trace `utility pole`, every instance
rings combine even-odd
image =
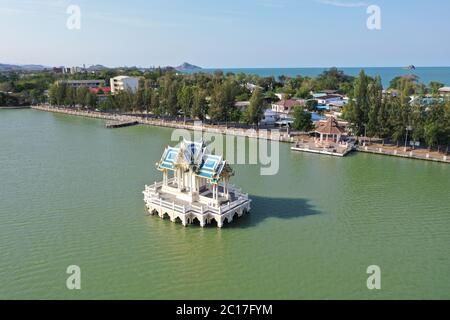
[[[409,126],[407,127],[406,128],[406,132],[405,143],[404,152],[408,151],[407,150],[408,132],[412,130],[412,128],[413,127]]]

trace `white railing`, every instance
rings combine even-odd
[[[155,182],[155,183],[151,185],[147,185],[145,186],[145,190],[149,190],[153,192],[154,192],[158,191],[156,190],[164,186],[164,182],[160,181],[162,182]],[[169,185],[174,182],[175,182],[175,178],[170,178],[172,179],[168,179],[168,183]]]
[[[242,190],[234,185],[229,184],[228,187],[229,191],[234,194],[237,199],[236,201],[228,203],[227,205],[216,208],[211,205],[203,206],[197,206],[192,204],[188,205],[180,205],[173,202],[162,200],[158,191],[163,186],[163,182],[155,182],[152,186],[145,185],[145,191],[143,192],[145,201],[163,208],[171,210],[174,212],[185,214],[191,212],[203,215],[209,213],[221,215],[229,211],[239,207],[248,202],[249,198],[248,194],[242,193]],[[211,199],[200,195],[200,198],[204,201],[213,200]],[[171,178],[168,183],[175,181],[175,179]],[[223,182],[220,186],[224,187]]]
[[[171,202],[163,200],[151,194],[145,194],[145,200],[151,203],[160,206],[158,207],[169,209],[175,212],[183,213],[184,214],[189,211],[187,206],[178,205],[174,202]]]
[[[231,210],[239,207],[249,201],[248,195],[241,195],[238,200],[230,203],[225,206],[223,206],[216,208],[209,206],[206,207],[193,205],[178,205],[174,202],[171,202],[163,200],[156,194],[150,193],[146,190],[144,193],[145,197],[145,201],[149,202],[162,208],[168,209],[180,213],[185,214],[189,212],[194,212],[194,213],[203,215],[207,213],[217,214],[221,215]]]

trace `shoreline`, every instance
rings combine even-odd
[[[180,123],[175,121],[150,119],[137,116],[124,115],[103,113],[104,112],[90,111],[73,110],[66,108],[43,106],[39,106],[32,106],[24,109],[31,109],[41,111],[64,114],[106,120],[124,122],[136,122],[139,124],[178,129],[183,129],[192,131],[196,129],[194,125]],[[212,125],[202,124],[202,131],[218,134],[230,134],[236,136],[242,136],[250,138],[261,139],[291,143],[295,142],[294,138],[278,132],[274,134],[269,130],[241,129],[233,128],[217,125]],[[450,164],[450,158],[444,154],[439,158],[432,156],[428,153],[423,156],[418,155],[411,151],[404,153],[400,148],[393,151],[388,148],[375,148],[367,146],[356,146],[354,151],[409,159],[436,162]]]
[[[29,106],[22,106],[24,107],[18,106],[4,106],[6,107],[0,106],[0,110],[8,110],[25,109],[29,109],[33,108]]]
[[[127,115],[111,114],[94,111],[89,111],[73,110],[65,108],[42,106],[31,106],[31,109],[35,110],[79,116],[91,118],[122,122],[136,122],[139,124],[169,128],[190,130],[192,131],[197,129],[195,125],[182,123],[174,121],[159,119],[159,120]],[[201,131],[219,134],[225,134],[237,136],[242,136],[250,138],[262,139],[274,141],[287,142],[291,143],[295,140],[293,138],[281,133],[277,130],[274,134],[269,130],[259,130],[228,127],[221,125],[214,125],[202,124]]]

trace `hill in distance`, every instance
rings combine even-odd
[[[175,67],[176,70],[181,71],[199,70],[203,68],[200,67],[195,65],[189,64],[191,63],[184,62],[183,64],[177,67]]]
[[[47,69],[49,69],[50,68],[42,65],[22,65],[4,64],[0,64],[0,72],[11,71],[41,71]]]

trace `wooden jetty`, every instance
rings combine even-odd
[[[110,129],[117,128],[127,127],[137,125],[140,123],[137,121],[107,121],[105,126]]]

